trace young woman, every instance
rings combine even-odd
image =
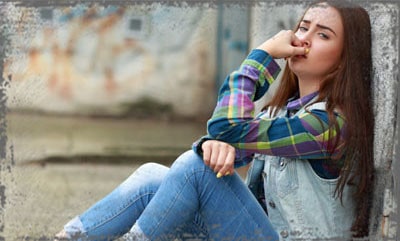
[[[180,156],[170,168],[151,163],[143,165],[110,194],[79,216],[70,221],[57,236],[56,240],[111,240],[123,235],[126,240],[169,240],[191,237],[207,240],[338,240],[367,236],[373,173],[373,116],[371,105],[371,29],[368,13],[362,8],[345,1],[324,1],[310,5],[294,31],[282,31],[250,52],[238,70],[228,76],[220,90],[217,105],[208,125],[208,134],[193,145],[193,149]],[[284,58],[288,61],[275,95],[260,114],[254,117],[254,102],[264,95],[280,70],[274,59]],[[246,185],[234,171],[235,167],[246,164],[252,161]]]

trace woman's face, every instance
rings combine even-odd
[[[302,46],[308,47],[310,51],[307,55],[297,56],[291,57],[288,62],[290,69],[296,74],[299,79],[306,79],[321,80],[338,66],[340,61],[343,48],[343,40],[344,36],[343,24],[339,13],[336,9],[324,4],[320,4],[308,10],[301,21],[298,29],[295,34],[300,40]]]

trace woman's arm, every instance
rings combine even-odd
[[[307,158],[325,158],[333,153],[328,143],[337,134],[329,127],[327,113],[323,110],[313,110],[300,116],[289,118],[280,117],[274,118],[261,117],[254,119],[254,101],[263,96],[280,71],[279,67],[273,59],[287,57],[298,54],[307,54],[307,49],[298,46],[297,40],[291,31],[283,31],[267,41],[251,52],[239,69],[227,77],[219,93],[217,106],[208,124],[208,136],[204,137],[193,145],[194,150],[202,154],[202,143],[207,140],[214,139],[229,143],[236,147],[235,166],[240,166],[251,161],[253,153],[261,153],[280,156]],[[337,116],[339,124],[343,125],[342,117]]]
[[[263,50],[268,49],[272,46],[264,43],[264,47],[252,51],[239,69],[227,77],[219,92],[218,101],[212,117],[208,122],[208,138],[223,141],[232,144],[237,150],[236,152],[237,160],[256,152],[271,155],[309,159],[314,158],[325,158],[340,150],[332,150],[330,143],[332,139],[337,137],[333,127],[329,126],[328,116],[325,110],[321,110],[313,109],[299,116],[295,116],[290,118],[282,117],[272,118],[262,117],[254,119],[254,101],[261,97],[267,90],[277,75],[279,68],[271,55]],[[343,119],[337,114],[338,123],[343,127]],[[285,56],[278,53],[278,57]]]

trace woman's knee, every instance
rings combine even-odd
[[[154,184],[156,185],[162,182],[163,179],[167,173],[169,169],[169,168],[163,165],[156,163],[145,163],[138,167],[132,174],[124,183],[125,185],[142,184],[140,185],[150,184]]]
[[[202,168],[205,166],[203,161],[201,157],[196,153],[192,150],[188,150],[179,156],[174,162],[172,167],[176,166],[183,167],[191,167],[189,168],[198,167]]]
[[[155,175],[159,176],[163,176],[168,172],[169,168],[163,165],[158,163],[148,162],[149,163],[145,163],[138,167],[135,173],[139,173],[143,175],[153,176]]]

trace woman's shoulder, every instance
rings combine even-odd
[[[306,106],[305,109],[308,111],[320,111],[327,112],[327,103],[326,101],[322,101],[320,102],[316,102]],[[343,117],[343,113],[339,107],[335,107],[333,111],[337,116]]]
[[[326,110],[326,102],[324,101],[320,101],[322,102],[318,102],[310,103],[310,104],[305,106],[305,108],[307,111],[316,110]]]

